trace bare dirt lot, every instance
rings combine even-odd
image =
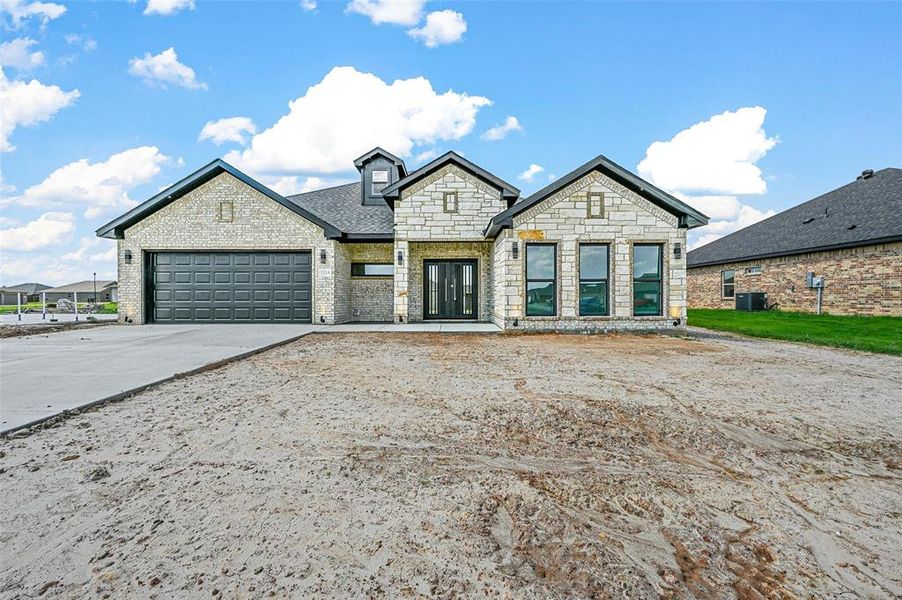
[[[215,371],[179,380],[24,437],[0,441],[0,597],[434,597],[765,598],[889,597],[902,595],[902,359],[756,340],[620,336],[461,336],[421,334],[319,334]]]

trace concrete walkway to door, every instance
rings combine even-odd
[[[278,324],[192,324],[184,325],[111,326],[10,338],[0,340],[0,433],[139,388],[207,365],[267,348],[328,327],[308,325]]]

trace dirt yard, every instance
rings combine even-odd
[[[899,597],[902,593],[902,359],[757,340],[616,336],[483,336],[412,334],[319,334],[215,371],[177,381],[18,439],[0,440],[0,597],[209,597],[238,598],[275,597],[722,598]]]

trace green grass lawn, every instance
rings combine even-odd
[[[0,305],[0,314],[12,314],[17,312],[18,308],[16,304],[11,305]],[[26,303],[22,304],[22,308],[23,312],[29,309],[40,311],[41,309],[41,303]]]
[[[112,302],[105,302],[97,312],[100,314],[114,314],[118,312],[118,303]],[[17,305],[0,305],[0,314],[13,314],[17,312]],[[40,302],[36,303],[26,303],[22,305],[23,312],[29,309],[40,312],[42,306]],[[84,312],[86,307],[86,303],[79,302],[78,304],[80,312]]]
[[[718,309],[688,309],[688,325],[752,336],[838,347],[888,354],[902,355],[902,317],[879,317],[818,315],[803,313],[774,311],[758,312],[742,312]]]

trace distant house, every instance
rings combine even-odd
[[[16,304],[15,294],[19,293],[23,295],[22,302],[40,302],[40,291],[51,288],[49,286],[38,283],[24,283],[16,285],[1,288],[12,297],[12,304]],[[6,304],[6,302],[1,303]]]
[[[902,316],[902,169],[889,168],[878,171],[865,171],[855,181],[687,253],[688,305],[697,308],[733,308],[737,292],[767,292],[769,305],[775,303],[782,310],[813,312],[817,307],[818,288],[810,286],[823,277],[822,310],[834,314],[883,315]]]
[[[76,300],[75,293],[79,302],[118,302],[118,285],[116,281],[104,280],[87,280],[54,288],[49,288],[42,291],[48,303],[55,303],[61,299]]]
[[[19,301],[19,297],[21,296],[21,302],[24,303],[26,302],[25,294],[23,292],[16,290],[11,287],[2,287],[0,290],[0,305],[17,305]]]

